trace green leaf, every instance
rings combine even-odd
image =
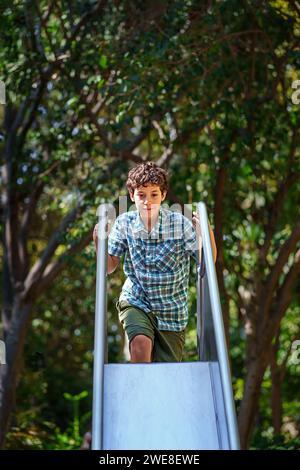
[[[99,64],[102,69],[106,69],[107,67],[107,57],[105,55],[101,55],[100,57]]]

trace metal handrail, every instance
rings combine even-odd
[[[96,288],[96,302],[95,323],[94,346],[93,381],[93,405],[92,428],[92,450],[101,450],[103,447],[103,421],[104,375],[104,366],[106,355],[106,315],[107,307],[106,290],[107,242],[106,230],[107,224],[107,212],[104,204],[100,206],[98,228],[97,261]]]
[[[208,288],[211,307],[217,355],[220,371],[221,381],[224,400],[224,404],[227,421],[230,449],[237,450],[240,448],[236,416],[232,390],[231,375],[227,350],[226,341],[221,307],[215,266],[213,258],[206,207],[204,203],[201,202],[197,204],[197,211],[199,215],[201,233],[203,248],[203,259],[205,263],[205,275],[207,279]],[[200,336],[204,338],[204,332]]]

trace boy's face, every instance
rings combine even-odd
[[[135,189],[133,194],[129,194],[131,199],[135,204],[140,214],[145,217],[152,217],[158,214],[161,203],[166,197],[166,192],[162,193],[160,188],[157,184],[148,183],[147,182],[145,186],[141,186]]]

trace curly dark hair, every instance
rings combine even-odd
[[[168,175],[167,171],[161,168],[153,162],[144,162],[137,165],[129,171],[127,180],[126,185],[128,190],[131,195],[133,194],[135,189],[141,186],[144,186],[148,183],[155,184],[159,186],[162,193],[167,192],[169,187],[168,179]]]

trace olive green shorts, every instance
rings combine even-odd
[[[132,340],[135,336],[140,334],[149,337],[152,341],[153,348],[152,351],[152,362],[182,362],[183,351],[185,342],[185,330],[179,331],[171,331],[159,330],[156,316],[152,313],[147,313],[135,306],[130,305],[127,301],[121,300],[116,303],[119,319],[127,335],[129,343],[129,347]]]

